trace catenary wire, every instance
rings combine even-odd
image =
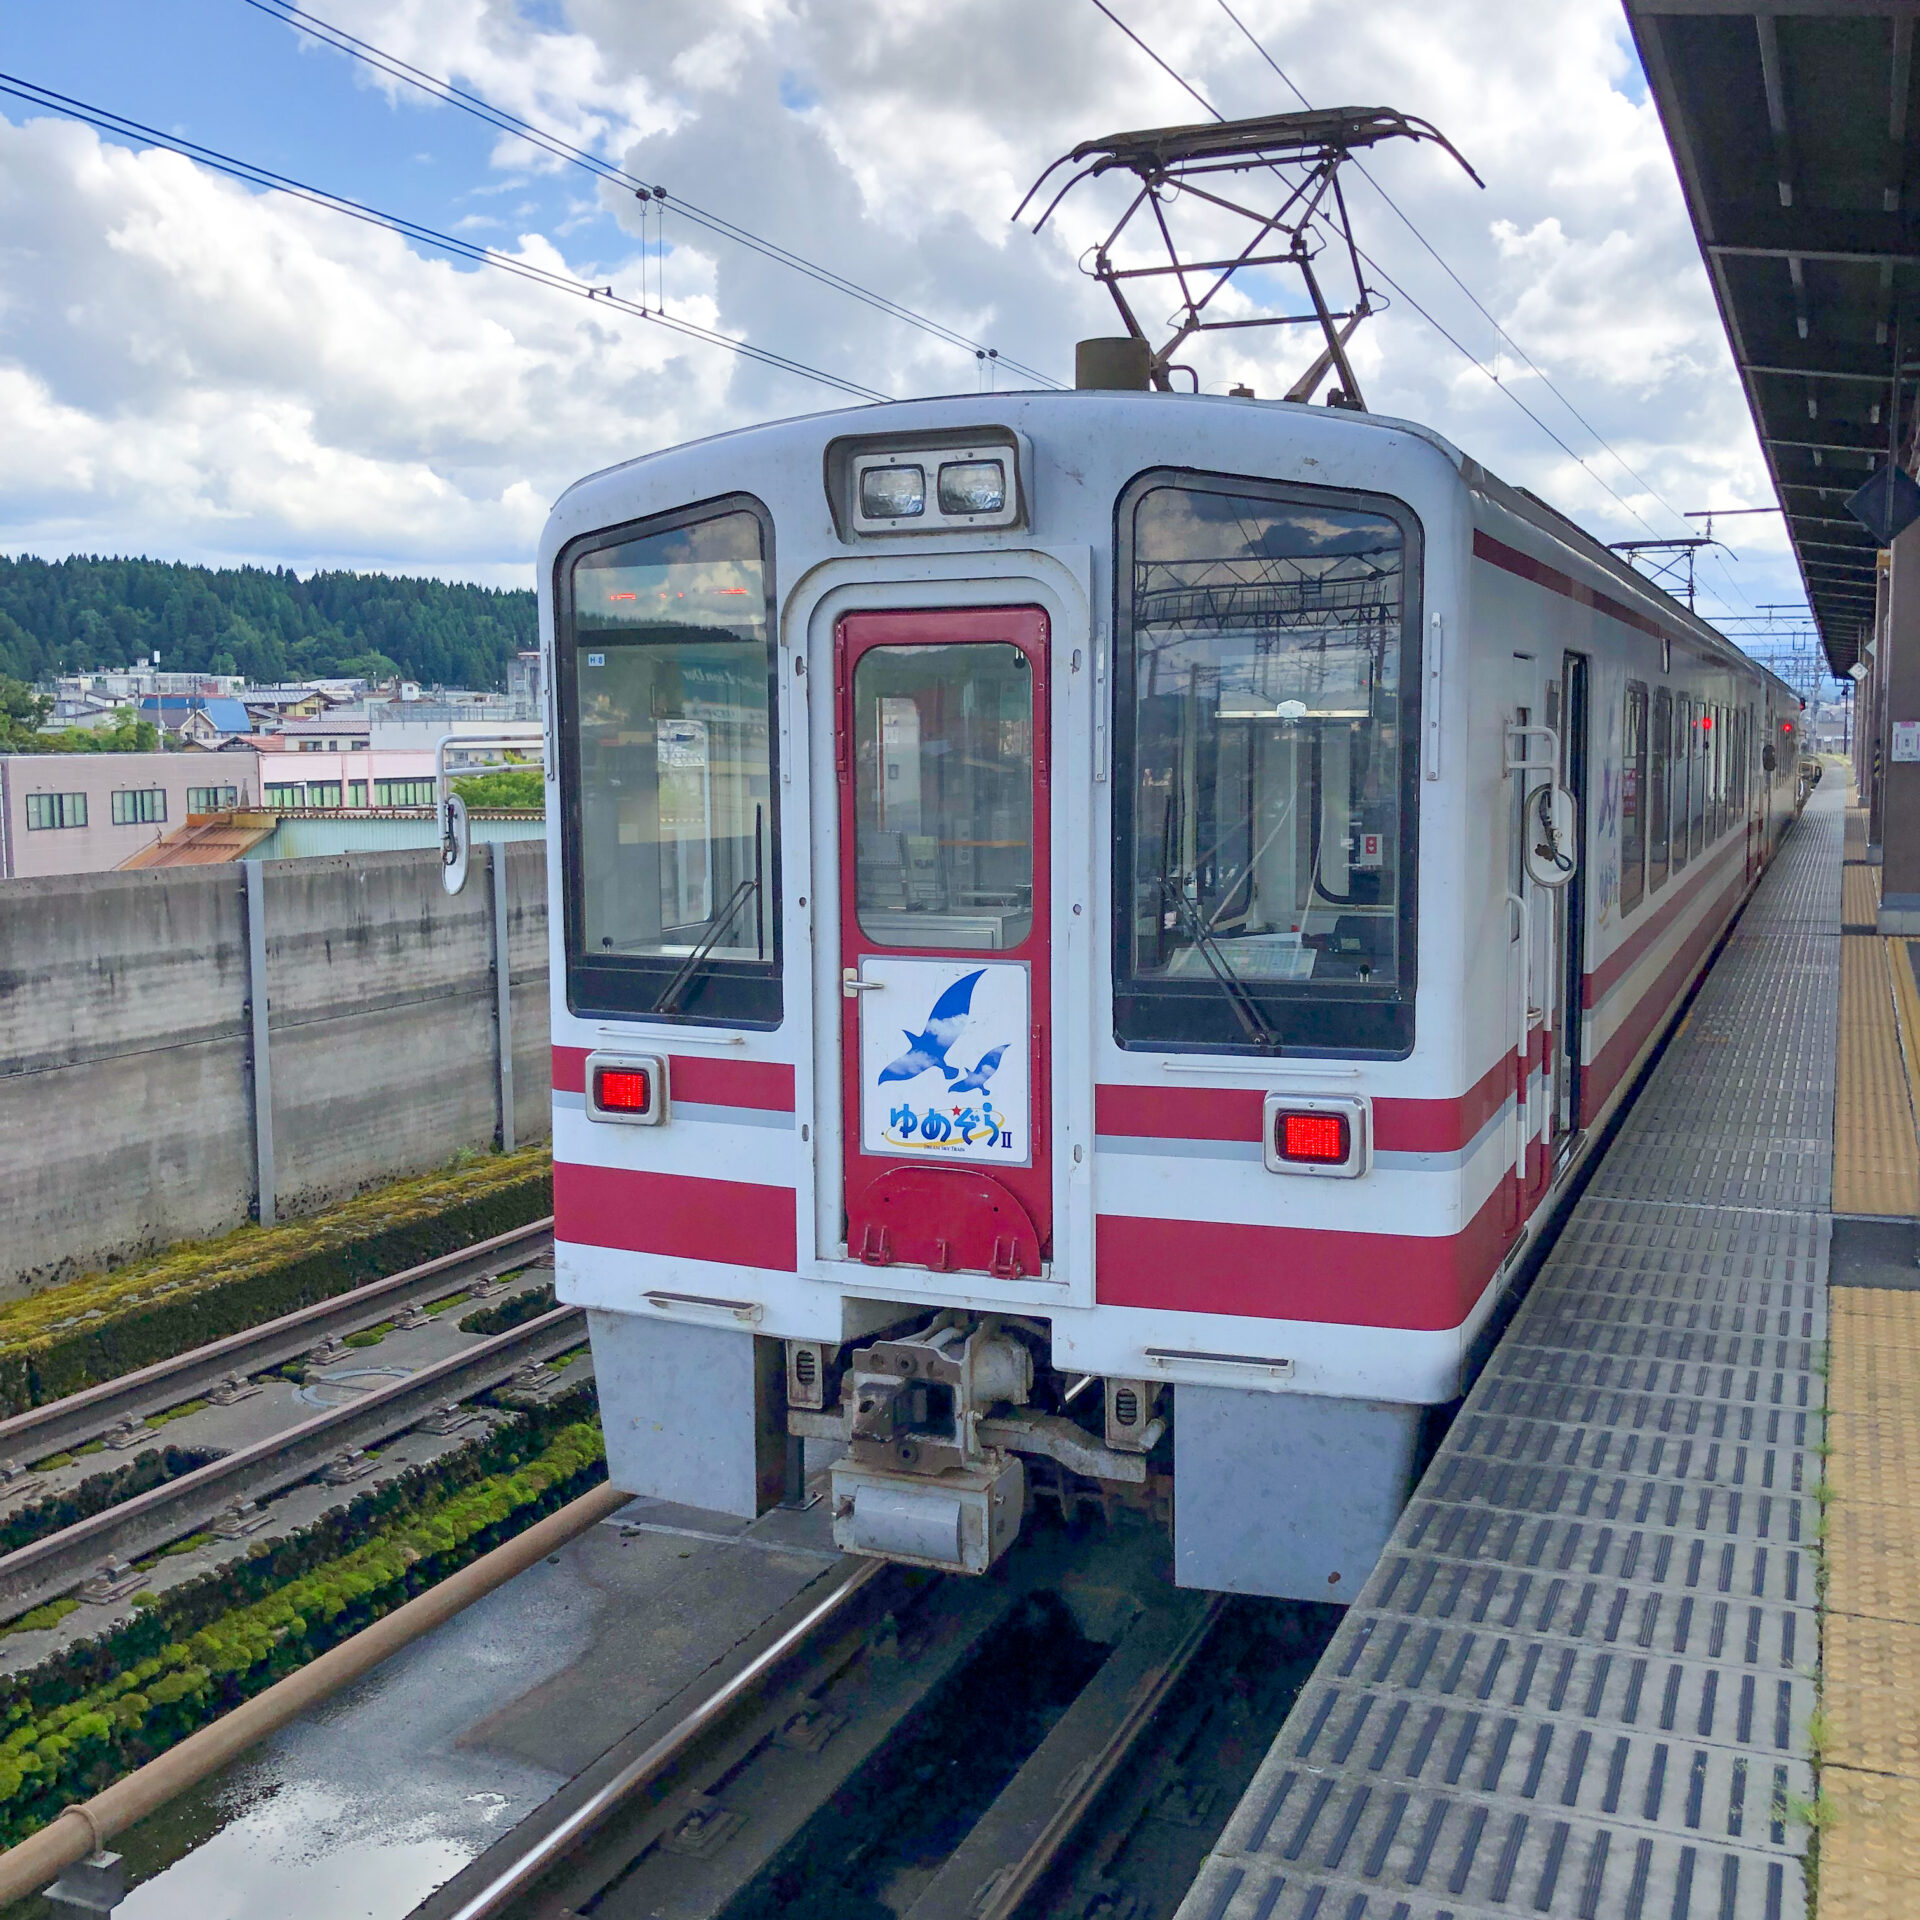
[[[1356,156],[1354,165],[1367,183],[1506,344],[1589,435],[1655,501],[1677,520],[1686,518],[1601,433],[1487,307],[1449,261],[1444,258],[1422,230]],[[1236,29],[1303,107],[1311,112],[1312,103],[1227,0],[1215,0]],[[1751,608],[1754,603],[1728,572],[1724,559],[1716,552],[1709,557],[1726,578],[1730,589]]]
[[[487,266],[652,323],[700,342],[724,348],[744,358],[824,384],[856,398],[880,402],[890,397],[846,378],[770,350],[626,300],[611,290],[439,232],[422,224],[158,130],[14,76],[0,72],[0,92],[86,124],[117,138],[134,139],[176,154],[250,185],[263,187],[384,229],[471,263]]]
[[[1370,269],[1380,277],[1399,299],[1414,311],[1437,333],[1452,346],[1501,392],[1558,447],[1572,459],[1636,521],[1650,533],[1657,535],[1657,531],[1639,510],[1591,467],[1585,457],[1580,454],[1516,393],[1482,362],[1476,354],[1442,324],[1385,270],[1375,258],[1356,243],[1355,250]],[[1104,0],[1090,0],[1092,4],[1142,52],[1201,106],[1206,113],[1217,122],[1224,122],[1226,117],[1205,95],[1174,68],[1146,41],[1114,13]],[[1298,98],[1304,98],[1290,80],[1285,81]],[[1752,604],[1751,599],[1742,593],[1740,597]],[[1601,437],[1595,432],[1596,441]],[[1669,505],[1668,512],[1675,511]]]
[[[931,317],[631,173],[628,169],[456,86],[303,9],[292,0],[244,0],[253,9],[387,75],[601,179],[658,202],[697,225],[944,342],[1050,388],[1059,388],[1063,383]]]

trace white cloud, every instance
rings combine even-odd
[[[788,379],[499,275],[423,258],[392,235],[221,180],[166,154],[132,155],[70,125],[0,125],[0,390],[13,430],[0,439],[0,545],[403,565],[502,577],[525,567],[546,502],[577,474],[634,452],[824,398]],[[1114,206],[1114,182],[1074,197],[1038,241],[1008,217],[1041,167],[1085,136],[1197,116],[1194,104],[1082,0],[831,0],[578,0],[534,15],[511,0],[332,0],[337,23],[860,281],[1063,376],[1075,336],[1113,327],[1105,296],[1075,269]],[[1615,0],[1237,1],[1237,9],[1316,103],[1388,103],[1433,119],[1487,179],[1484,194],[1433,146],[1380,148],[1368,169],[1640,477],[1609,459],[1363,181],[1350,193],[1363,244],[1405,292],[1357,338],[1355,360],[1374,406],[1430,421],[1497,470],[1558,500],[1611,538],[1645,533],[1601,478],[1665,533],[1675,508],[1767,499],[1764,476],[1654,111],[1636,80]],[[677,311],[899,394],[972,389],[971,358],[668,214],[668,294]],[[470,202],[492,245],[623,289],[640,286],[636,203],[588,181],[561,228],[524,234],[508,186],[535,166],[525,143],[504,141]],[[1212,0],[1113,0],[1118,11],[1229,114],[1294,104]],[[1297,330],[1218,336],[1190,352],[1206,385],[1282,392],[1312,347]],[[1587,461],[1573,460],[1412,310],[1417,300]],[[1789,574],[1758,556],[1740,570],[1751,599],[1785,599]]]

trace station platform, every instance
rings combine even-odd
[[[1920,947],[1872,933],[1877,878],[1833,767],[1729,938],[1358,1596],[1182,1905],[1179,1920],[1440,1920],[1532,1913],[1590,1920],[1872,1920],[1920,1910],[1920,1160],[1912,1063],[1920,1059]]]

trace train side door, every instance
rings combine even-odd
[[[847,614],[836,626],[836,758],[840,805],[844,1209],[849,1256],[870,1264],[1034,1279],[1051,1252],[1049,904],[1048,619],[1037,607]]]
[[[1576,802],[1574,844],[1581,852],[1570,882],[1554,892],[1555,947],[1561,962],[1555,973],[1560,997],[1552,1027],[1551,1059],[1554,1095],[1551,1112],[1549,1165],[1557,1163],[1561,1143],[1576,1133],[1580,1127],[1584,997],[1584,941],[1588,867],[1586,839],[1589,717],[1589,663],[1587,657],[1569,652],[1563,657],[1560,741],[1562,782]]]

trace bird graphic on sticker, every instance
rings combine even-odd
[[[984,968],[965,975],[942,992],[931,1009],[922,1033],[902,1029],[909,1050],[880,1070],[878,1082],[911,1080],[932,1069],[942,1072],[955,1092],[982,1089],[997,1068],[1006,1045],[993,1048],[965,1073],[948,1061],[947,1054],[970,1019],[973,995]]]

